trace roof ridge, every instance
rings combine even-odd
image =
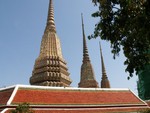
[[[21,88],[30,88],[45,89],[56,89],[60,90],[58,89],[62,90],[60,89],[65,90],[63,89],[69,90],[67,89],[76,90],[97,90],[112,91],[117,91],[117,90],[121,91],[125,90],[126,91],[130,91],[128,90],[132,91],[128,88],[85,88],[71,87],[56,87],[42,86],[27,85],[19,84],[15,84],[17,85],[13,85],[5,88],[0,89],[0,91],[2,91],[7,89],[16,88],[16,87]]]
[[[112,91],[111,90],[117,91],[116,90],[124,91],[123,90],[129,91],[129,89],[127,88],[85,88],[71,87],[54,87],[44,86],[40,86],[26,85],[18,85],[19,87],[26,88],[32,88],[45,89],[56,89],[60,90],[58,89],[62,90],[66,90],[64,89],[69,90],[67,89],[76,90],[99,90],[110,91],[108,90]]]
[[[9,89],[18,87],[19,88],[30,88],[45,89],[56,89],[60,90],[58,89],[63,90],[69,90],[67,89],[74,90],[84,90],[82,91],[86,90],[84,91],[88,90],[86,91],[90,90],[95,91],[93,90],[97,91],[95,90],[108,91],[118,91],[116,90],[123,91],[129,91],[129,90],[133,93],[129,88],[85,88],[71,87],[53,87],[45,86],[41,86],[27,85],[18,84],[4,88],[0,89],[0,91],[6,90]]]

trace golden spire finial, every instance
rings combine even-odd
[[[49,5],[48,13],[47,24],[46,29],[49,30],[56,32],[56,30],[54,18],[54,11],[53,4],[53,0],[50,0]]]

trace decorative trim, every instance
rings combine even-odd
[[[15,85],[11,86],[9,86],[4,88],[0,88],[0,91],[2,91],[14,88],[17,86]]]
[[[135,94],[135,97],[148,106],[148,104],[140,98],[132,91],[130,89],[130,91],[134,96]]]
[[[6,105],[10,105],[12,101],[14,99],[14,95],[15,96],[17,91],[19,87],[19,85],[16,85],[14,90],[8,101]]]
[[[89,91],[130,91],[134,94],[130,89],[126,88],[84,88],[70,87],[55,87],[45,86],[41,86],[27,85],[18,85],[20,84],[16,85],[4,88],[0,89],[0,91],[7,90],[8,89],[15,88],[15,90],[18,90],[18,88],[26,88],[41,89],[48,89],[63,90],[74,90]],[[15,91],[12,93],[17,93]]]
[[[120,107],[109,108],[105,109],[107,108],[86,108],[82,107],[84,108],[54,108],[56,109],[52,108],[32,108],[35,110],[106,110],[117,109],[115,110],[120,109],[131,109],[129,108],[133,109],[131,108],[139,109],[139,107]],[[145,107],[140,107],[141,108],[147,108]]]

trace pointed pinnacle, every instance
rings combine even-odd
[[[86,38],[84,30],[84,23],[83,18],[83,14],[81,14],[82,23],[82,27],[83,37],[83,62],[86,61],[90,61],[89,57],[88,50],[86,42]]]
[[[102,71],[102,77],[107,76],[106,73],[106,71],[103,58],[102,49],[100,41],[99,43],[100,49],[101,59]]]
[[[56,30],[54,18],[54,13],[53,4],[53,0],[50,0],[49,5],[48,13],[47,24],[46,29],[48,29],[48,30],[56,32]]]
[[[110,88],[110,84],[106,73],[104,62],[103,58],[101,45],[99,41],[100,51],[101,56],[102,68],[102,77],[101,84],[101,88]]]

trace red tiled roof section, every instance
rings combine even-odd
[[[15,88],[10,88],[12,89],[8,89],[6,90],[0,91],[0,105],[6,105],[8,100],[9,100],[10,97],[14,89]]]
[[[17,93],[14,98],[12,103],[18,103],[27,102],[31,104],[37,104],[60,105],[78,105],[82,104],[89,105],[107,105],[124,104],[143,104],[134,94],[129,91],[110,91],[96,90],[92,91],[66,90],[49,90],[31,89],[19,89],[17,92]]]

